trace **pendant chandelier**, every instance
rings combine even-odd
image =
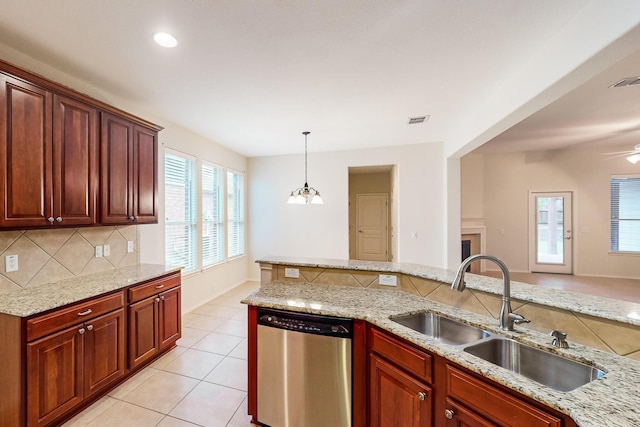
[[[304,186],[296,189],[291,192],[290,196],[287,202],[289,204],[323,204],[323,201],[320,195],[319,191],[308,185],[307,180],[307,137],[310,132],[306,131],[301,133],[305,136],[305,179]]]

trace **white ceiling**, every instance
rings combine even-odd
[[[249,157],[298,153],[304,150],[302,131],[309,130],[309,152],[446,141],[465,120],[466,113],[523,66],[531,55],[549,44],[555,34],[592,1],[588,0],[445,0],[259,0],[0,0],[0,43],[123,100],[140,112],[150,112]],[[171,32],[180,44],[171,50],[153,44],[152,34],[158,31]],[[431,115],[426,124],[407,125],[409,116]],[[549,117],[542,115],[536,125],[556,119],[552,126],[562,126],[556,112]],[[543,139],[525,126],[521,132],[537,140]]]

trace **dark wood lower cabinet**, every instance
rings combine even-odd
[[[181,273],[175,272],[121,290],[91,298],[28,317],[22,317],[0,314],[0,337],[3,343],[0,353],[0,427],[57,427],[104,395],[146,365],[173,347],[181,335]]]
[[[446,401],[445,417],[446,421],[446,427],[498,427],[498,425],[489,421],[481,416],[472,411],[460,404],[447,398]]]
[[[371,369],[370,384],[370,427],[427,427],[432,425],[432,393],[430,387],[377,356],[373,355],[370,358]]]
[[[120,309],[41,338],[27,345],[27,389],[28,393],[27,416],[28,426],[45,426],[77,405],[84,399],[122,377],[124,373],[124,310]]]
[[[181,333],[181,300],[180,296],[181,288],[179,286],[129,305],[129,367],[134,368],[144,363],[166,349],[174,345]]]
[[[368,409],[370,427],[412,427],[416,426],[455,427],[575,427],[575,423],[569,417],[467,370],[444,358],[430,353],[394,335],[369,325],[367,337],[369,373]]]

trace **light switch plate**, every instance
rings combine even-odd
[[[127,252],[129,253],[134,252],[134,241],[127,241]]]
[[[105,257],[110,256],[110,245],[104,245],[103,248],[103,254]]]
[[[391,286],[397,286],[397,276],[393,275],[381,274],[379,276],[379,283],[380,285]]]
[[[5,258],[5,268],[6,272],[11,272],[18,271],[19,267],[18,266],[18,255],[7,255]]]
[[[299,278],[299,269],[297,268],[285,268],[285,278]]]
[[[103,247],[101,246],[96,246],[95,249],[95,256],[96,258],[103,257]]]

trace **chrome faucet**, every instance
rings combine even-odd
[[[458,270],[455,278],[451,285],[451,289],[461,292],[466,288],[464,278],[465,272],[469,265],[475,260],[484,259],[492,261],[501,269],[503,277],[503,291],[501,311],[500,310],[499,327],[502,330],[513,331],[514,324],[527,323],[531,321],[518,314],[513,313],[510,304],[510,275],[507,267],[501,260],[494,256],[483,254],[478,254],[470,257],[463,261]]]

